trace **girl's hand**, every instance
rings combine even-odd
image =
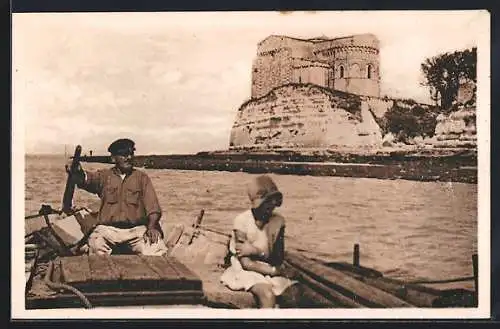
[[[236,254],[241,257],[245,256],[249,256],[255,253],[256,249],[254,246],[247,241],[243,241],[245,242],[238,242],[235,244]]]
[[[273,266],[272,268],[273,270],[273,274],[272,272],[271,276],[281,276],[282,274],[281,268],[279,267]]]

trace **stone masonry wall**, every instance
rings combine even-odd
[[[259,94],[262,90],[274,88],[292,82],[293,68],[286,63],[292,62],[291,51],[285,48],[270,52],[265,55],[260,56],[254,61],[252,69],[252,95]]]
[[[262,97],[274,88],[290,83],[307,83],[311,82],[327,88],[363,95],[378,97],[380,93],[379,54],[379,43],[377,38],[369,33],[347,37],[332,39],[299,39],[283,36],[271,36],[258,43],[257,55],[252,68],[252,98]],[[308,62],[311,64],[296,66],[298,61]],[[315,76],[314,81],[306,77]]]

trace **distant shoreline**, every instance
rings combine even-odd
[[[137,155],[134,160],[136,166],[148,169],[163,169],[240,172],[255,173],[269,173],[299,175],[353,177],[388,179],[400,179],[420,181],[432,181],[459,182],[477,184],[477,155],[475,150],[428,150],[410,151],[398,150],[387,152],[358,152],[320,151],[316,150],[300,151],[283,150],[275,151],[228,151],[200,152],[196,154],[184,155]],[[85,156],[80,159],[83,162],[111,163],[110,156]]]

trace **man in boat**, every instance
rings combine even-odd
[[[80,188],[97,195],[102,199],[96,225],[88,237],[89,254],[108,255],[117,247],[124,247],[137,254],[162,256],[167,253],[167,248],[164,242],[162,229],[159,223],[162,213],[155,190],[150,179],[147,174],[134,168],[132,161],[135,149],[135,144],[132,140],[126,138],[116,140],[108,147],[114,167],[93,172],[89,171],[84,171],[80,165],[71,174],[76,185]],[[65,169],[69,172],[68,165]]]

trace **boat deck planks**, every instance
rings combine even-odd
[[[87,257],[62,257],[60,260],[61,274],[64,281],[69,284],[75,284],[79,285],[92,280],[90,265]]]
[[[120,280],[160,280],[161,278],[159,274],[151,270],[140,257],[131,257],[127,255],[115,255],[112,259],[114,265],[120,274]]]
[[[391,294],[362,282],[340,271],[303,257],[297,253],[292,253],[288,252],[285,257],[290,264],[299,269],[320,283],[325,284],[338,291],[344,295],[351,298],[357,303],[370,307],[413,307],[413,305]]]
[[[409,285],[382,277],[368,277],[360,275],[353,275],[353,278],[382,290],[406,301],[417,307],[432,307],[433,303],[439,296],[440,292],[432,289],[427,289],[420,287]]]
[[[174,258],[165,258],[165,259],[169,264],[178,274],[180,279],[185,280],[196,280],[197,276],[189,269],[182,263],[178,261]]]
[[[114,267],[111,260],[111,256],[89,255],[87,259],[88,259],[90,270],[92,280],[95,284],[106,283],[110,281],[115,281],[121,279],[119,274]],[[85,257],[81,260],[84,261]]]
[[[285,264],[293,274],[293,278],[294,277],[308,288],[314,291],[320,295],[328,301],[330,305],[336,304],[336,306],[340,306],[348,308],[363,308],[364,306],[359,303],[355,300],[346,296],[322,283],[316,280],[302,271],[295,269],[289,262],[285,260]]]
[[[169,264],[164,257],[147,256],[141,255],[139,256],[146,266],[147,266],[156,273],[164,280],[179,280],[180,278],[178,274]]]
[[[177,260],[159,256],[119,255],[106,256],[82,255],[83,256],[60,257],[61,281],[72,285],[84,291],[116,291],[139,290],[152,291],[158,289],[163,290],[184,289],[201,290],[201,280],[185,266],[179,264]]]
[[[204,296],[201,280],[186,267],[177,266],[178,260],[158,256],[120,255],[102,256],[82,255],[80,256],[61,257],[54,261],[53,272],[48,274],[51,282],[56,284],[61,283],[70,285],[79,290],[95,305],[109,306],[116,305],[166,305],[179,304],[200,305],[204,303]],[[68,291],[54,291],[44,284],[43,278],[39,277],[37,284],[27,295],[27,304],[29,308],[77,307],[82,304],[77,297]],[[176,265],[179,269],[175,270]]]

